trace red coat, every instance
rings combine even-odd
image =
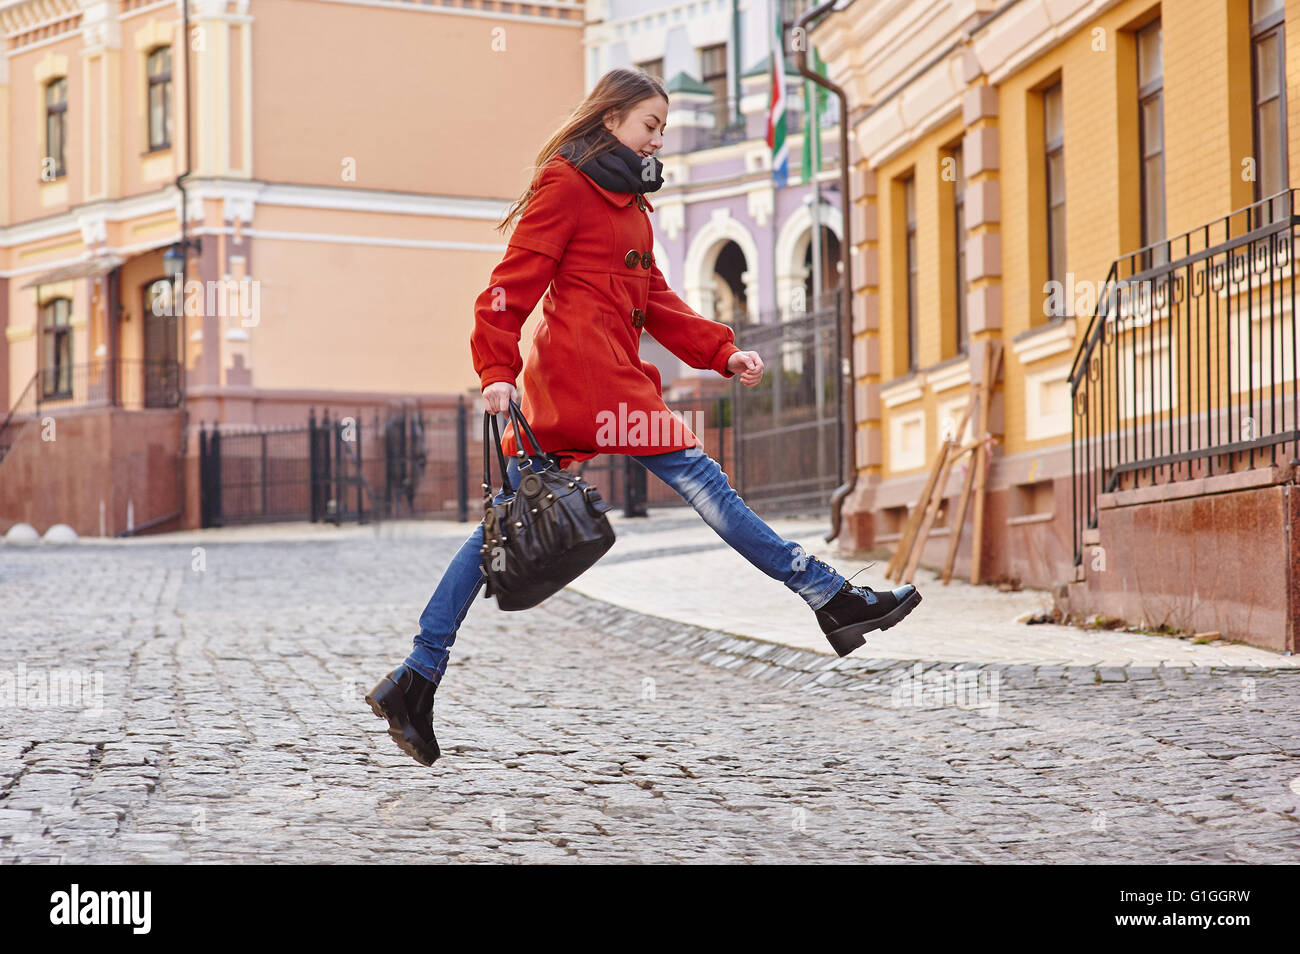
[[[638,356],[639,337],[644,330],[690,366],[732,377],[726,362],[737,349],[731,327],[698,315],[669,288],[653,259],[653,236],[646,197],[603,189],[560,155],[543,168],[538,186],[509,240],[507,251],[475,305],[475,326],[470,339],[473,364],[484,388],[497,381],[516,384],[522,367],[521,409],[545,451],[560,455],[563,466],[604,453],[656,454],[699,445],[687,421],[669,419],[658,369]],[[519,358],[521,327],[545,291],[542,322],[536,330],[526,366]],[[513,456],[519,448],[513,426],[507,426],[502,438],[503,452]]]

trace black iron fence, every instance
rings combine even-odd
[[[1071,371],[1074,552],[1076,566],[1082,562],[1084,530],[1097,527],[1098,494],[1155,483],[1191,479],[1276,463],[1290,443],[1290,461],[1299,463],[1294,241],[1297,224],[1293,190],[1273,196],[1182,235],[1124,255],[1112,264]]]
[[[470,421],[470,402],[463,397],[456,406],[434,409],[405,406],[372,412],[368,421],[362,412],[310,414],[307,426],[256,430],[200,429],[201,520],[204,527],[266,521],[305,520],[340,523],[402,517],[437,517],[464,521],[478,517],[481,507],[481,417]],[[599,483],[605,500],[634,512],[646,506],[682,503],[680,496],[656,480],[648,487],[644,470],[624,455],[602,455],[572,465],[573,470]],[[705,445],[705,451],[725,465],[729,452],[730,397],[670,402]]]
[[[481,405],[462,396],[457,404],[431,409],[412,404],[368,411],[311,413],[305,426],[249,432],[200,428],[200,474],[203,526],[272,520],[365,521],[411,516],[476,521],[481,513]],[[817,309],[771,325],[738,328],[740,347],[760,352],[768,368],[762,386],[750,388],[734,383],[728,393],[665,401],[728,475],[733,486],[756,511],[772,514],[824,512],[840,479],[840,458],[838,297],[831,296]],[[629,515],[654,507],[685,505],[681,497],[625,455],[603,454],[570,467],[600,486],[603,498]]]
[[[367,411],[311,413],[305,426],[254,432],[200,430],[200,465],[204,526],[261,520],[363,521],[413,516],[476,521],[481,513],[482,445],[481,404],[463,396],[456,403],[430,408],[411,402]],[[738,346],[761,354],[767,370],[759,387],[745,387],[737,376],[726,393],[667,400],[666,404],[700,440],[753,510],[770,515],[825,513],[840,481],[843,444],[841,397],[845,372],[839,331],[842,296],[833,291],[809,303],[809,310],[765,316],[766,321],[736,324]],[[599,485],[603,498],[629,515],[645,513],[647,507],[685,505],[681,497],[624,454],[602,454],[570,467]]]
[[[312,515],[310,429],[298,427],[245,433],[200,429],[200,448],[201,524],[205,527],[250,522],[309,519]]]
[[[341,523],[345,521],[368,522],[390,514],[396,501],[383,472],[389,462],[386,435],[371,436],[361,414],[331,416],[327,409],[319,420],[313,410],[306,426],[245,431],[199,428],[201,525],[207,527],[245,523],[302,520]]]

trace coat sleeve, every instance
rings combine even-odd
[[[509,241],[505,256],[492,272],[488,286],[476,299],[474,308],[475,320],[470,342],[473,365],[483,388],[497,382],[515,384],[523,366],[519,346],[523,325],[552,281],[576,223],[573,183],[560,161],[554,161],[544,169],[533,195],[517,223]]]
[[[740,350],[734,343],[734,330],[726,324],[705,318],[693,310],[669,288],[657,264],[652,264],[644,327],[648,333],[689,366],[700,370],[713,370],[725,377],[733,377],[734,373],[727,369],[727,363],[731,355]]]

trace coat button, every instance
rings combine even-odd
[[[640,264],[643,269],[649,269],[653,263],[653,257],[652,252],[647,250],[640,253]]]
[[[630,268],[636,267],[640,258],[640,253],[634,249],[628,251],[625,256],[625,265]]]
[[[644,310],[637,308],[633,308],[631,313],[633,320],[633,326],[639,330],[643,327],[645,320],[645,314]]]
[[[642,195],[638,194],[635,197],[636,203],[638,207],[641,211],[646,211],[646,204],[644,199]]]

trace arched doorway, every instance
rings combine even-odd
[[[748,299],[744,278],[747,266],[743,250],[735,241],[728,240],[720,248],[714,263],[713,280],[714,293],[713,297],[714,313],[711,317],[734,327],[745,323],[748,313]]]
[[[759,245],[744,223],[732,217],[727,208],[713,210],[709,219],[697,229],[687,250],[683,271],[684,297],[701,315],[739,327],[756,317],[759,303]]]

